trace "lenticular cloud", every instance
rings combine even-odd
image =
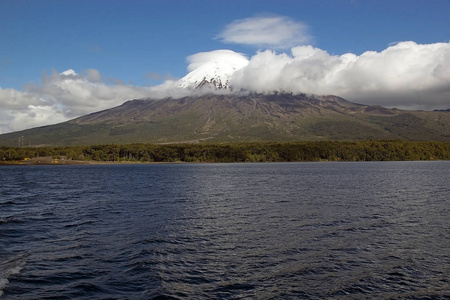
[[[307,33],[307,26],[302,23],[294,21],[287,17],[281,16],[275,16],[271,17],[259,17],[237,20],[228,25],[222,33],[217,36],[223,43],[230,43],[268,47],[281,48],[288,48],[293,46],[305,44],[310,41],[310,37]]]
[[[361,103],[382,105],[390,107],[417,109],[448,108],[450,97],[450,43],[439,43],[423,45],[412,42],[401,42],[380,52],[368,51],[358,56],[350,53],[342,55],[330,55],[326,51],[310,46],[299,46],[291,49],[291,55],[276,52],[269,50],[259,52],[251,58],[247,66],[239,70],[233,75],[230,85],[236,89],[244,89],[258,92],[269,93],[273,91],[282,91],[298,93],[331,94],[341,96],[349,100]]]

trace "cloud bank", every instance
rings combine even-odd
[[[277,53],[271,50],[261,51],[255,54],[250,60],[248,65],[235,73],[232,78],[230,85],[236,89],[244,89],[266,93],[274,91],[284,91],[297,93],[330,94],[338,95],[355,102],[366,104],[379,105],[409,109],[423,109],[450,108],[450,43],[439,43],[422,45],[412,42],[401,42],[380,52],[368,51],[358,56],[351,53],[340,55],[330,55],[326,51],[310,46],[299,46],[291,49],[291,54]]]
[[[275,16],[271,17],[262,17],[248,18],[234,21],[225,28],[224,31],[217,36],[222,42],[245,45],[250,45],[268,48],[288,48],[309,43],[311,38],[307,33],[308,29],[306,25],[284,16]]]
[[[161,98],[170,96],[175,97],[183,96],[187,93],[181,89],[175,81],[168,80],[160,86],[148,87],[142,87],[126,85],[122,83],[108,84],[104,82],[99,71],[94,69],[85,70],[82,76],[71,69],[60,73],[54,71],[49,75],[44,74],[40,85],[26,85],[23,92],[13,89],[4,89],[0,87],[0,133],[5,133],[45,125],[57,123],[90,113],[120,105],[127,100],[148,97]]]

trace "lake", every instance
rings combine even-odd
[[[325,299],[396,299],[450,299],[450,161],[423,161],[419,162],[338,162],[243,164],[153,164],[54,166],[0,166],[0,299]]]

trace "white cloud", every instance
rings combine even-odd
[[[16,111],[9,111],[10,121],[7,127],[12,128],[22,128],[26,124],[26,128],[37,127],[41,126],[45,124],[53,124],[65,121],[67,120],[67,118],[62,111],[58,110],[53,107],[49,106],[41,106],[29,105],[26,110]]]
[[[147,97],[160,98],[171,96],[182,96],[182,90],[175,81],[168,81],[162,85],[155,87],[140,87],[127,85],[119,83],[109,85],[102,81],[101,73],[94,69],[85,70],[84,75],[79,75],[74,70],[70,69],[60,73],[54,71],[49,75],[43,75],[41,85],[26,85],[23,92],[13,89],[0,89],[0,133],[4,133],[61,122],[86,114],[120,105],[127,100]]]
[[[295,46],[307,44],[311,39],[307,32],[307,27],[304,23],[297,22],[285,16],[275,16],[271,17],[259,17],[237,20],[226,26],[223,32],[216,37],[225,43],[230,43],[260,46],[270,48],[289,48]]]
[[[419,109],[450,108],[450,43],[439,43],[422,45],[411,42],[401,42],[380,52],[368,51],[359,56],[349,53],[338,56],[329,54],[325,51],[311,46],[301,46],[292,48],[290,56],[284,53],[279,54],[270,50],[259,52],[251,58],[249,64],[234,74],[230,85],[237,89],[247,89],[259,92],[286,91],[319,94],[335,94],[355,102],[401,108]]]

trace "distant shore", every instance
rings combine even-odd
[[[131,162],[122,162],[100,161],[95,161],[91,160],[87,161],[77,160],[72,160],[64,158],[56,159],[49,156],[44,157],[37,157],[29,159],[9,161],[0,161],[0,165],[86,165],[109,164],[117,164],[121,163],[125,164],[129,164]]]
[[[221,163],[219,162],[194,162],[174,161],[168,162],[128,161],[98,161],[90,160],[86,161],[78,160],[68,160],[54,159],[46,157],[39,157],[28,160],[4,161],[0,161],[0,166],[28,166],[61,165],[68,165],[72,166],[81,165],[131,165],[156,164],[178,164],[201,163]],[[346,161],[340,160],[321,160],[319,161],[290,161],[293,162],[351,162],[350,160]],[[262,163],[260,162],[229,162],[232,163]],[[420,160],[423,161],[436,161],[433,159],[428,159],[426,160]],[[264,162],[267,163],[278,163],[276,162]],[[377,162],[381,162],[384,160],[380,160]]]
[[[150,164],[173,163],[186,163],[181,161],[177,162],[151,162],[129,161],[105,161],[85,160],[87,161],[81,160],[72,160],[64,158],[56,159],[48,156],[46,157],[39,157],[28,159],[22,160],[4,161],[0,161],[0,166],[22,165],[26,166],[35,165],[119,165],[124,164],[122,165],[139,164]]]

